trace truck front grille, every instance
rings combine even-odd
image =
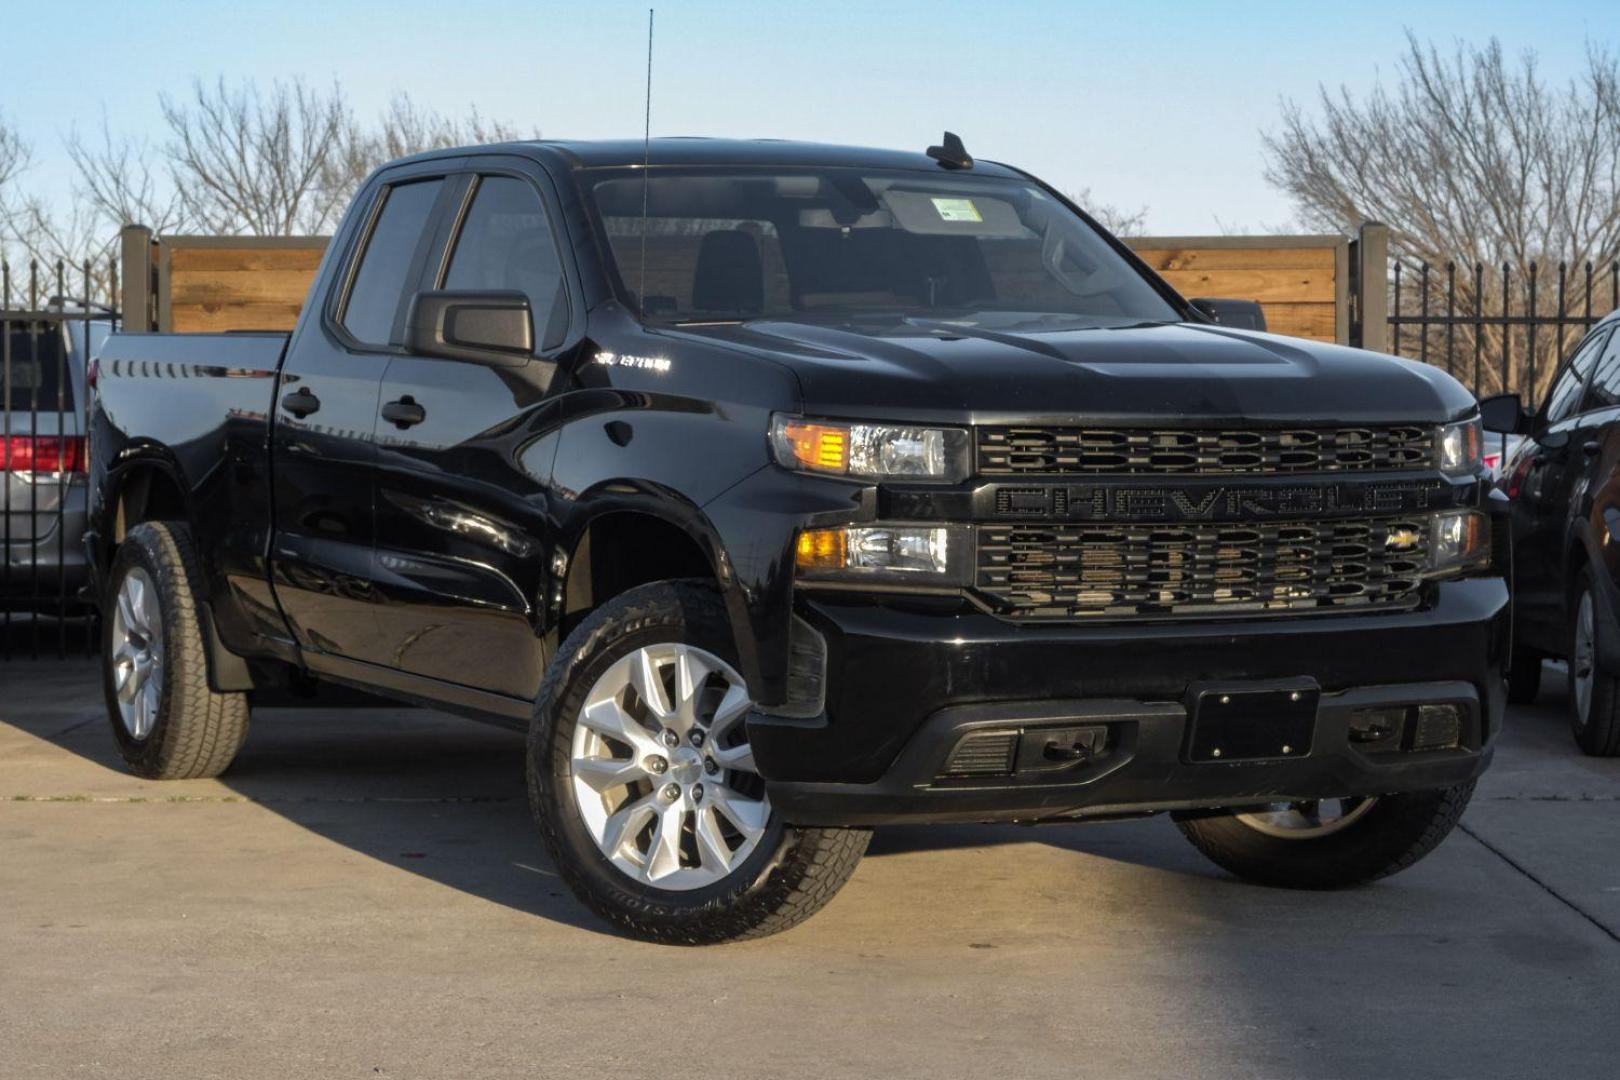
[[[1130,524],[979,525],[976,587],[1003,615],[1025,619],[1083,619],[1147,615],[1213,615],[1242,612],[1292,612],[1415,605],[1428,556],[1428,521],[1409,517],[1365,520],[1238,524]]]
[[[986,427],[978,429],[978,470],[981,475],[1068,474],[1282,474],[1286,473],[1420,469],[1433,464],[1433,428],[1411,425],[1322,429],[1164,430],[1057,427]]]

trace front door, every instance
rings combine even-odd
[[[289,349],[276,395],[272,442],[275,529],[272,561],[275,595],[301,647],[360,660],[377,655],[378,629],[371,575],[375,541],[375,437],[382,380],[397,339],[397,310],[419,254],[426,247],[428,225],[444,181],[434,178],[378,188],[365,211],[352,262],[324,274]]]
[[[536,697],[546,661],[541,644],[550,579],[551,537],[545,490],[557,444],[548,396],[557,358],[567,352],[570,323],[569,295],[544,177],[515,171],[477,175],[459,215],[447,215],[440,272],[424,284],[445,290],[518,291],[529,297],[536,357],[516,366],[494,366],[414,355],[396,356],[385,373],[378,433],[376,608],[387,663],[405,672],[525,699]]]
[[[1565,559],[1574,494],[1591,466],[1586,443],[1592,438],[1584,419],[1587,384],[1609,334],[1602,330],[1582,342],[1558,376],[1536,421],[1532,461],[1528,461],[1515,508],[1515,535],[1514,580],[1516,619],[1530,640],[1543,649],[1562,648]]]

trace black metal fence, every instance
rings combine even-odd
[[[118,264],[43,265],[34,260],[17,267],[0,259],[0,557],[0,659],[93,653],[99,638],[94,607],[85,591],[89,581],[82,544],[87,500],[87,414],[90,361],[105,336],[117,328]]]
[[[1555,265],[1531,262],[1524,266],[1446,263],[1442,266],[1396,259],[1389,275],[1388,339],[1390,351],[1442,367],[1482,397],[1501,392],[1519,392],[1532,406],[1540,402],[1558,365],[1592,324],[1620,305],[1620,263],[1560,262]]]

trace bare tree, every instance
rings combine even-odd
[[[144,224],[159,234],[180,231],[186,226],[180,193],[164,174],[147,142],[126,137],[115,138],[104,114],[98,143],[89,143],[75,130],[69,133],[64,146],[80,177],[77,195],[109,233],[131,224]]]
[[[336,84],[323,91],[301,81],[277,82],[265,93],[252,81],[229,87],[222,76],[212,85],[195,82],[189,99],[161,98],[163,115],[171,136],[165,150],[170,177],[190,226],[211,232],[263,235],[313,234],[330,230],[343,209],[321,183],[350,116],[343,90]]]
[[[1322,87],[1314,114],[1286,101],[1280,128],[1265,135],[1268,180],[1292,197],[1303,223],[1327,231],[1351,231],[1369,219],[1390,225],[1397,254],[1412,263],[1432,265],[1430,301],[1444,285],[1447,262],[1457,266],[1457,305],[1460,314],[1486,313],[1500,306],[1502,263],[1513,264],[1516,273],[1535,263],[1555,273],[1558,262],[1607,268],[1620,253],[1620,69],[1612,55],[1591,47],[1581,73],[1563,86],[1549,85],[1529,52],[1511,62],[1496,39],[1483,46],[1459,45],[1448,55],[1410,35],[1394,88],[1379,86],[1363,97]],[[1540,383],[1562,344],[1544,335],[1535,360]],[[1543,288],[1536,308],[1550,314],[1557,302],[1554,288]],[[1472,336],[1466,333],[1454,337],[1457,350],[1472,350]],[[1476,295],[1473,270],[1484,266],[1483,296]],[[1493,330],[1487,351],[1501,346],[1500,330]],[[1496,389],[1501,379],[1492,371],[1484,390]],[[1423,300],[1422,296],[1402,295],[1409,305]]]
[[[537,129],[527,134],[512,125],[486,119],[472,106],[464,117],[453,117],[416,103],[406,92],[395,95],[373,125],[365,125],[350,117],[345,124],[338,146],[329,160],[323,182],[330,199],[345,204],[356,189],[372,171],[388,161],[424,151],[462,146],[491,144],[540,137]]]
[[[1095,200],[1089,186],[1076,192],[1064,192],[1065,196],[1073,203],[1082,208],[1111,233],[1117,236],[1139,236],[1145,227],[1149,208],[1144,205],[1132,211],[1127,211],[1110,204]]]
[[[0,112],[0,206],[4,205],[12,184],[28,165],[31,157],[29,146],[20,133],[10,125],[4,114]]]

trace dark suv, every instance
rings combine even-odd
[[[1515,591],[1514,646],[1509,675],[1510,700],[1532,701],[1539,690],[1544,658],[1568,659],[1570,720],[1575,739],[1586,754],[1620,756],[1620,592],[1616,587],[1620,568],[1620,334],[1620,311],[1596,324],[1562,366],[1543,405],[1533,414],[1524,411],[1517,394],[1488,399],[1482,410],[1490,430],[1525,436],[1503,467],[1501,484],[1512,502],[1513,564]]]

